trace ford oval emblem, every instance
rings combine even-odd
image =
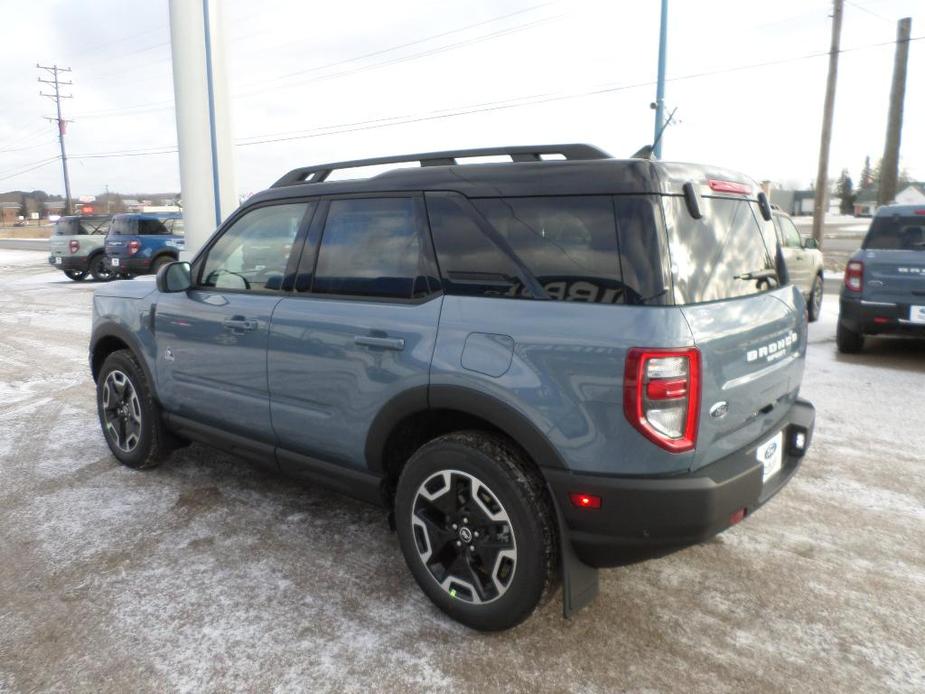
[[[777,450],[778,443],[775,441],[768,446],[764,453],[765,460],[771,460]]]
[[[723,417],[727,414],[728,410],[728,403],[725,401],[721,401],[716,403],[710,408],[709,412],[711,417],[719,419]]]

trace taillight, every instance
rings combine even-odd
[[[624,411],[629,422],[649,440],[672,452],[684,452],[694,449],[696,445],[701,384],[701,357],[698,348],[666,349],[632,348],[627,354],[624,378]]]
[[[73,239],[69,241],[69,251],[73,254],[78,252],[80,247],[79,240]]]
[[[130,240],[127,246],[130,255],[134,255],[140,249],[141,245],[140,241],[136,240]]]
[[[859,292],[862,291],[863,279],[863,263],[859,261],[850,261],[846,267],[844,278],[844,284],[849,291]]]

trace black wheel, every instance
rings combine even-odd
[[[99,281],[106,282],[115,278],[115,274],[112,270],[110,265],[104,253],[97,253],[89,259],[89,270],[94,280]]]
[[[160,269],[161,267],[175,261],[172,257],[168,256],[160,256],[154,260],[150,268],[151,274],[156,274]]]
[[[556,573],[556,534],[551,505],[542,479],[507,439],[482,432],[472,431],[446,434],[422,446],[407,463],[398,482],[395,507],[399,539],[406,562],[422,590],[442,610],[456,620],[474,629],[492,631],[513,627],[530,616]]]
[[[813,322],[818,321],[821,311],[823,296],[823,279],[821,275],[817,275],[814,279],[812,286],[811,293],[808,302],[808,321]]]
[[[839,320],[836,333],[836,344],[840,352],[852,354],[861,352],[863,348],[864,338],[862,334],[852,331],[846,327]]]
[[[64,273],[68,278],[74,281],[82,281],[87,277],[88,273],[87,271],[82,271],[76,270],[70,269],[72,270],[65,270]]]
[[[154,400],[143,371],[135,356],[128,350],[119,350],[109,355],[104,362],[97,383],[97,398],[99,419],[109,448],[118,460],[129,467],[140,469],[154,467],[170,454],[170,437],[162,423],[160,408]]]

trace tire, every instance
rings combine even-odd
[[[846,327],[839,320],[836,333],[836,343],[840,353],[854,354],[862,352],[865,337],[860,333],[852,331]]]
[[[115,276],[108,262],[104,253],[98,253],[90,257],[88,265],[90,273],[95,281],[106,282],[113,280]]]
[[[104,362],[97,381],[97,395],[98,415],[105,439],[114,456],[126,466],[137,469],[151,468],[163,461],[171,452],[170,437],[163,424],[160,408],[154,400],[150,386],[135,355],[130,350],[119,350],[109,355]]]
[[[150,268],[150,274],[157,274],[160,268],[172,262],[174,262],[174,258],[170,256],[160,256],[154,260]]]
[[[808,302],[808,318],[809,322],[815,322],[819,319],[821,311],[824,286],[822,275],[816,275],[813,282]]]
[[[88,273],[87,271],[71,270],[65,270],[64,273],[67,277],[73,281],[78,282],[83,280],[87,277]]]
[[[430,600],[453,619],[471,628],[483,631],[499,631],[519,624],[533,612],[556,575],[557,549],[555,519],[544,482],[517,449],[504,437],[477,431],[451,433],[430,441],[415,452],[403,469],[396,492],[395,508],[397,529],[401,548],[411,573]]]

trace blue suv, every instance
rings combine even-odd
[[[440,152],[299,168],[248,201],[219,228],[192,261],[163,266],[154,283],[114,282],[95,291],[90,358],[103,434],[116,459],[133,468],[151,468],[185,440],[201,441],[288,474],[385,507],[413,577],[433,602],[457,621],[484,631],[508,628],[529,617],[544,593],[562,581],[566,616],[588,603],[597,592],[598,568],[624,560],[627,550],[683,546],[709,538],[755,512],[793,477],[811,442],[815,409],[799,396],[807,342],[806,305],[800,289],[789,283],[767,199],[750,179],[726,170],[637,159],[616,160],[590,145],[563,145]],[[358,180],[326,181],[334,170],[406,162],[421,164]],[[509,157],[505,163],[470,162],[488,155]]]
[[[113,273],[123,276],[131,276],[156,272],[167,263],[176,261],[184,247],[184,231],[182,214],[177,212],[165,213],[130,213],[114,215],[105,242],[105,251]]]

